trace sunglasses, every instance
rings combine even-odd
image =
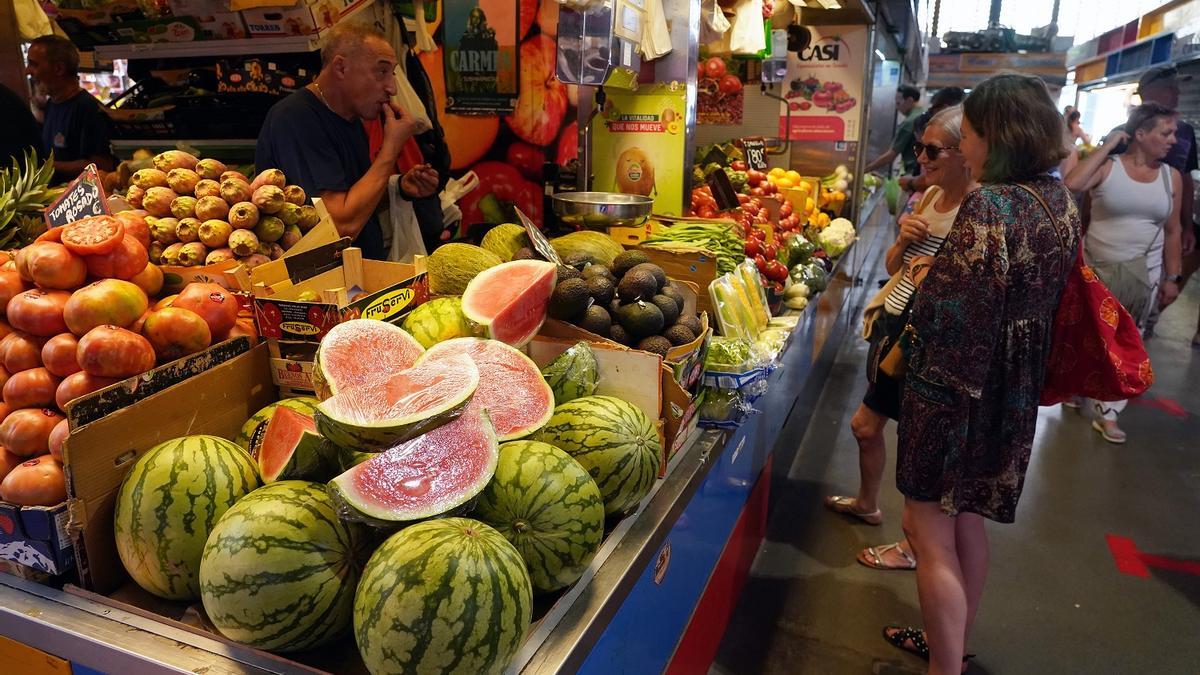
[[[929,160],[936,160],[943,151],[959,150],[958,146],[953,146],[943,147],[933,144],[927,144],[920,142],[916,142],[913,146],[914,152],[919,157],[923,152]]]

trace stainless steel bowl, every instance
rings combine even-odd
[[[640,225],[648,219],[651,213],[653,201],[650,197],[618,193],[598,192],[567,192],[553,195],[553,206],[555,214],[564,222],[582,226],[589,229],[604,229],[608,227],[621,226],[629,227]]]

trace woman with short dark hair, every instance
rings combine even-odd
[[[930,673],[959,673],[964,667],[965,648],[986,580],[990,554],[983,520],[1012,523],[1031,452],[1056,309],[1075,257],[1080,233],[1079,213],[1068,189],[1048,174],[1064,156],[1062,119],[1040,78],[1004,73],[982,82],[965,100],[960,149],[974,178],[984,185],[965,197],[953,226],[914,303],[906,332],[908,361],[898,434],[897,486],[905,496],[904,529],[917,557],[918,590],[926,630],[888,626],[883,633],[892,644],[930,659]]]

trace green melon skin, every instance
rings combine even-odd
[[[230,441],[212,436],[188,436],[164,442],[152,448],[136,461],[123,480],[117,495],[114,517],[115,540],[121,561],[135,582],[150,593],[170,600],[192,600],[199,596],[199,570],[204,546],[210,532],[220,517],[240,499],[259,486],[257,467],[247,452]]]
[[[586,342],[579,342],[566,350],[542,370],[542,374],[554,393],[555,404],[559,405],[594,393],[598,382],[598,364],[593,351]]]
[[[478,500],[474,516],[501,532],[517,549],[527,564],[534,591],[551,592],[570,585],[579,579],[598,551],[604,535],[604,504],[598,487],[584,468],[567,453],[551,445],[535,441],[514,441],[502,445],[495,475]]]
[[[403,329],[409,332],[426,350],[440,342],[461,337],[470,337],[474,335],[473,327],[463,314],[461,307],[461,298],[457,297],[434,298],[419,306],[408,315],[402,325]]]
[[[285,399],[269,404],[257,412],[243,424],[234,442],[248,452],[252,452],[252,439],[262,426],[263,430],[277,407],[284,406],[289,407],[309,416],[313,416],[320,401],[314,397],[305,396]]]
[[[623,514],[637,506],[653,486],[659,471],[663,447],[654,423],[635,405],[611,396],[589,396],[570,401],[557,407],[550,421],[535,435],[535,439],[555,446],[567,452],[582,465],[596,482],[604,499],[606,514]]]
[[[268,476],[263,468],[263,463],[257,446],[254,454],[258,462],[261,480],[265,483],[290,480],[323,481],[329,479],[335,471],[337,460],[337,449],[320,434],[305,431],[297,443],[289,460],[276,476]]]
[[[581,255],[586,257],[591,263],[611,266],[615,257],[625,250],[622,246],[603,233],[583,230],[552,239],[549,242],[561,259],[565,259],[573,255]]]
[[[352,625],[354,596],[362,566],[366,535],[361,526],[339,521],[333,502],[322,484],[301,481],[279,481],[252,492],[227,511],[217,523],[206,542],[200,568],[200,594],[207,616],[226,638],[261,649],[278,652],[294,652],[322,646],[348,632]]]
[[[354,603],[354,632],[359,651],[368,670],[375,675],[395,673],[437,673],[479,675],[502,672],[525,638],[532,618],[532,587],[521,555],[499,532],[479,521],[463,518],[445,518],[422,522],[403,529],[385,541],[372,556],[359,584]]]
[[[516,252],[523,248],[532,247],[528,237],[523,227],[515,224],[507,223],[495,226],[485,234],[481,242],[481,247],[495,254],[501,261],[506,262],[512,260]]]
[[[461,295],[465,290],[468,283],[481,271],[502,264],[500,258],[493,253],[477,246],[461,243],[454,242],[440,245],[426,260],[431,293],[438,295]]]

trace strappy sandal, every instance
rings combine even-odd
[[[857,559],[860,564],[877,570],[902,570],[906,571],[915,570],[917,565],[916,559],[897,542],[874,547],[869,547],[861,551]],[[889,565],[884,560],[884,555],[895,549],[906,562],[902,565]]]
[[[925,631],[920,629],[890,625],[883,628],[882,635],[888,643],[902,650],[910,653],[926,661],[930,659],[929,647],[925,639]],[[969,661],[974,658],[975,654],[967,654],[963,656],[964,672]]]
[[[854,517],[872,526],[877,526],[882,524],[882,511],[878,509],[872,512],[861,512],[854,509],[857,504],[856,498],[845,496],[829,496],[824,499],[825,506],[834,512]]]

